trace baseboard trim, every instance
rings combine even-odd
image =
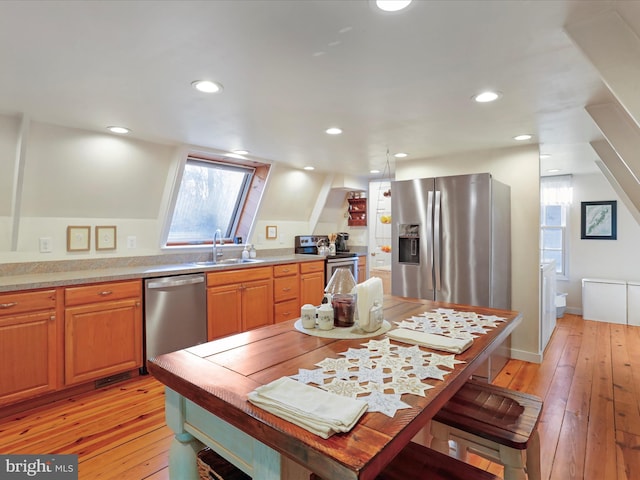
[[[538,363],[538,364],[542,363],[543,357],[542,353],[535,353],[511,348],[511,358],[514,359],[528,362],[533,363]]]

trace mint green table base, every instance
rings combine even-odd
[[[198,480],[197,463],[197,453],[206,445],[255,480],[297,480],[308,479],[311,472],[300,465],[282,456],[276,451],[224,421],[169,388],[165,387],[166,396],[165,403],[165,412],[167,425],[175,434],[169,453],[169,477],[173,480]]]

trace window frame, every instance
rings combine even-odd
[[[186,166],[189,161],[216,164],[232,169],[249,169],[253,171],[251,177],[246,181],[240,201],[236,204],[232,226],[223,236],[225,242],[232,243],[236,236],[242,237],[243,243],[247,243],[252,233],[256,218],[270,172],[271,167],[270,163],[242,158],[229,158],[224,155],[198,152],[187,152],[183,150],[176,162],[175,173],[173,184],[169,186],[170,192],[167,197],[160,248],[166,250],[173,250],[184,249],[188,250],[210,248],[213,242],[213,238],[205,241],[183,242],[168,242],[172,222]]]
[[[572,199],[572,175],[559,175],[555,176],[541,177],[540,194],[540,238],[539,242],[540,260],[542,263],[545,251],[561,251],[562,265],[556,265],[556,275],[559,280],[569,280],[569,241],[567,233],[570,231],[570,218]],[[561,248],[545,248],[544,239],[546,230],[561,230]],[[547,216],[546,211],[546,207],[560,207],[560,212],[561,218],[560,225],[546,225]]]

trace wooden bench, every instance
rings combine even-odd
[[[490,473],[429,448],[411,441],[376,478],[376,480],[499,480],[496,476]]]
[[[419,444],[410,442],[385,468],[376,478],[376,480],[500,480],[495,475]],[[309,480],[321,480],[318,476],[312,474]]]
[[[456,458],[466,461],[466,454],[469,450],[504,466],[504,480],[525,480],[540,480],[540,443],[537,428],[543,405],[542,400],[535,396],[476,381],[470,380],[455,395],[436,415],[431,422],[432,448],[441,452],[449,454],[449,440],[455,441],[458,446]]]

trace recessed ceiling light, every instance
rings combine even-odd
[[[492,91],[484,91],[474,96],[473,98],[476,102],[480,103],[484,103],[491,102],[496,100],[501,97],[500,93]]]
[[[399,152],[393,155],[395,156],[393,157],[398,158],[404,158],[408,156],[408,154],[403,152]]]
[[[249,151],[240,149],[236,150],[233,150],[233,154],[234,153],[238,155],[246,155],[250,152]]]
[[[305,170],[310,171],[316,170],[315,169],[315,167],[311,166],[306,166],[302,168]]]
[[[551,158],[551,154],[540,154],[539,157],[541,159],[547,159]]]
[[[376,0],[376,6],[380,9],[384,11],[391,12],[399,11],[405,8],[410,4],[412,0]]]
[[[338,135],[342,133],[342,129],[341,129],[337,127],[330,127],[332,128],[328,128],[325,132],[330,135]]]
[[[513,137],[514,140],[519,141],[523,141],[528,140],[532,138],[532,135],[530,134],[523,134]]]
[[[202,92],[207,93],[215,93],[221,91],[223,88],[221,84],[212,81],[204,80],[197,81],[193,81],[191,85],[196,89]]]
[[[547,173],[557,173],[561,171],[561,169],[557,169],[558,168],[554,169],[549,169],[548,168]]]
[[[371,170],[370,171],[371,174],[376,174],[380,173],[380,170],[376,169],[373,169]]]
[[[130,129],[124,127],[116,126],[110,126],[106,128],[113,133],[122,134],[126,134],[130,133]]]

